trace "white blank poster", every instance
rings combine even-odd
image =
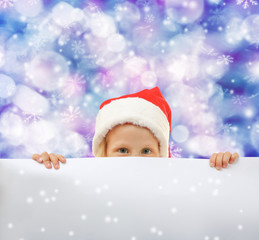
[[[169,240],[173,239],[178,240],[259,240],[259,158],[240,158],[235,164],[230,164],[228,168],[219,171],[209,166],[209,159],[161,158],[127,158],[87,158],[67,159],[67,163],[61,165],[59,170],[49,169],[31,159],[0,159],[0,240],[7,240],[111,240],[149,240],[158,239]]]

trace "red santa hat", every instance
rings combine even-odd
[[[160,157],[171,157],[169,145],[169,140],[171,129],[171,110],[169,105],[166,101],[158,87],[150,89],[146,89],[136,93],[114,98],[104,101],[101,105],[98,113],[96,119],[95,135],[94,135],[92,147],[93,153],[96,157],[99,145],[110,129],[120,124],[131,123],[138,126],[147,127],[154,135],[158,140],[160,144]]]

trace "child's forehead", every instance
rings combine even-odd
[[[133,128],[137,130],[138,129],[145,129],[151,132],[150,129],[144,126],[137,125],[130,122],[126,122],[126,123],[116,125],[109,131],[112,131],[116,129],[120,129]]]
[[[126,122],[128,123],[119,124],[115,126],[110,130],[108,131],[106,135],[106,139],[110,137],[109,136],[113,135],[117,133],[121,133],[122,134],[128,131],[130,131],[132,134],[132,130],[134,133],[138,132],[142,134],[144,134],[148,132],[153,135],[152,136],[153,138],[154,136],[157,141],[157,139],[154,134],[148,127],[142,126],[137,125],[132,123]]]

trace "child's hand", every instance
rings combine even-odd
[[[45,167],[49,169],[50,169],[52,168],[51,161],[55,169],[59,169],[59,161],[63,163],[66,163],[66,160],[62,155],[58,154],[56,155],[53,153],[48,154],[47,152],[43,152],[41,155],[37,154],[33,154],[32,159],[35,160],[40,163],[44,163]]]
[[[239,157],[238,153],[231,154],[230,152],[224,152],[226,153],[221,152],[219,153],[213,153],[210,159],[210,166],[212,167],[216,167],[218,171],[219,170],[223,167],[223,168],[227,168],[229,162],[230,164],[234,163],[237,158],[239,158]]]

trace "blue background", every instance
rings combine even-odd
[[[172,109],[172,129],[170,143],[172,157],[190,157],[209,158],[212,153],[223,151],[238,152],[240,156],[253,157],[259,156],[259,90],[259,7],[257,1],[184,0],[90,1],[82,1],[0,0],[0,158],[30,158],[33,153],[52,152],[69,157],[93,157],[91,150],[96,116],[100,105],[104,100],[158,86]]]

